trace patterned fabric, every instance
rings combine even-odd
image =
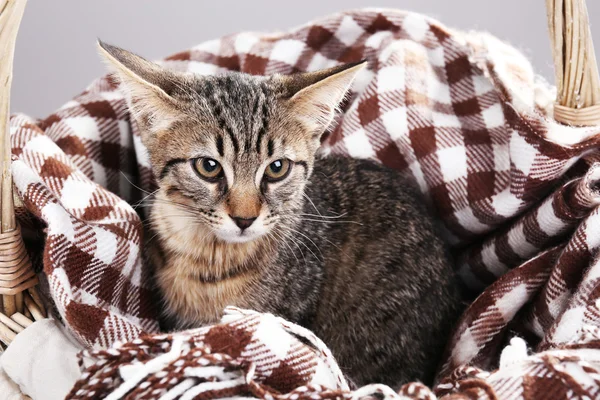
[[[464,366],[457,369],[436,387],[436,393],[420,383],[409,383],[400,388],[398,393],[383,385],[372,384],[352,391],[326,346],[308,330],[271,315],[229,307],[220,325],[173,334],[148,335],[107,350],[84,351],[80,360],[83,365],[88,358],[96,362],[86,369],[67,397],[71,399],[110,398],[146,399],[239,398],[253,397],[277,400],[338,400],[373,399],[395,400],[410,399],[435,400],[436,394],[445,399],[485,399],[506,398],[547,399],[572,398],[572,394],[585,398],[596,398],[600,393],[600,350],[583,350],[574,345],[528,357],[525,341],[513,338],[510,345],[503,351],[499,369],[490,373],[475,367]],[[598,345],[597,332],[590,332],[596,339],[588,344]]]
[[[530,64],[517,50],[486,34],[456,32],[420,15],[388,10],[362,10],[333,15],[279,35],[242,33],[207,42],[167,58],[162,64],[176,70],[210,74],[233,70],[256,74],[289,73],[314,70],[366,58],[370,64],[359,76],[341,115],[324,139],[322,152],[374,159],[405,172],[420,186],[455,254],[458,273],[471,293],[481,294],[466,311],[449,342],[440,370],[437,394],[457,398],[565,398],[594,397],[598,390],[600,307],[600,265],[595,258],[600,241],[600,177],[599,128],[569,128],[551,121],[552,88],[535,77]],[[21,115],[11,118],[14,181],[27,209],[47,224],[43,267],[60,316],[84,344],[96,349],[158,331],[149,274],[140,261],[141,219],[131,206],[153,188],[147,154],[130,119],[122,96],[106,76],[48,118],[38,122]],[[243,372],[245,389],[250,395],[268,398],[320,398],[364,396],[372,390],[394,397],[383,387],[347,392],[342,380],[328,381],[306,364],[277,355],[281,373],[292,383],[259,391],[268,374],[257,369],[266,362],[254,353],[239,353],[220,360],[206,356],[209,365]],[[145,337],[117,349],[90,353],[98,362],[85,376],[111,377],[102,390],[113,388],[124,378],[124,369],[105,371],[100,367],[156,359],[179,342],[185,362],[199,362],[194,354],[219,354],[200,331],[172,336]],[[520,336],[535,354],[502,364],[501,350],[513,336]],[[192,379],[194,388],[203,380],[220,381],[243,376],[181,375],[176,379]],[[417,384],[404,387],[407,397],[431,398],[432,392]],[[269,346],[278,341],[268,336],[257,338],[250,326],[247,334]],[[78,383],[80,390],[96,390],[91,380]],[[222,340],[235,343],[238,337],[224,335]],[[221,392],[210,392],[208,397],[227,397]],[[169,368],[178,368],[177,361],[168,359]],[[302,387],[290,393],[289,388],[301,383]]]

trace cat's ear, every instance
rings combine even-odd
[[[303,121],[312,132],[320,135],[327,128],[334,118],[336,111],[350,87],[356,76],[366,65],[366,60],[356,63],[348,64],[314,72],[292,75],[288,77],[287,88],[292,97],[288,100],[294,113]]]
[[[98,50],[117,77],[126,96],[130,111],[137,121],[144,123],[146,129],[157,131],[168,128],[174,122],[181,117],[177,102],[172,96],[173,92],[177,87],[177,80],[181,78],[177,74],[126,50],[108,44],[98,40]]]

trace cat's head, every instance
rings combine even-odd
[[[168,228],[191,235],[213,236],[227,242],[239,243],[253,240],[266,234],[297,212],[303,203],[304,187],[311,174],[321,135],[332,121],[336,109],[364,63],[345,65],[315,72],[285,76],[277,75],[266,77],[235,73],[218,76],[205,76],[168,70],[122,49],[99,42],[100,50],[114,70],[126,95],[131,114],[138,124],[142,141],[148,150],[152,168],[159,186],[153,211],[153,218],[168,220]]]

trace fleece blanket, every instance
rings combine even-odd
[[[366,59],[369,65],[356,80],[349,100],[324,139],[322,152],[374,159],[404,172],[418,184],[437,217],[455,257],[457,274],[476,298],[460,320],[448,344],[433,391],[417,383],[405,386],[399,395],[379,386],[352,390],[319,341],[297,340],[297,327],[271,316],[233,310],[220,326],[171,335],[157,335],[157,309],[148,271],[140,259],[143,217],[131,206],[154,188],[146,153],[122,96],[109,76],[101,78],[50,116],[39,121],[20,114],[11,119],[14,182],[28,212],[45,225],[43,272],[60,317],[98,363],[87,369],[71,396],[88,398],[112,393],[113,397],[217,398],[238,395],[285,399],[356,398],[366,396],[424,398],[595,398],[600,393],[600,264],[595,256],[600,245],[600,176],[599,127],[577,128],[561,126],[550,119],[554,89],[535,75],[529,62],[514,48],[485,33],[457,32],[421,15],[390,10],[357,10],[329,16],[284,33],[264,34],[247,32],[223,37],[174,54],[161,62],[171,69],[207,74],[241,71],[252,74],[294,73]]]

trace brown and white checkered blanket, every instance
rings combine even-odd
[[[600,241],[600,138],[600,128],[568,128],[551,121],[552,88],[536,77],[528,61],[515,49],[484,33],[459,33],[421,15],[390,10],[358,10],[330,16],[281,34],[240,33],[205,43],[167,58],[163,63],[173,69],[211,74],[234,70],[256,74],[293,73],[365,59],[370,63],[357,79],[351,98],[323,144],[323,152],[376,159],[413,177],[436,213],[455,255],[457,271],[472,292],[480,295],[465,313],[448,344],[435,393],[446,398],[519,399],[548,398],[594,398],[600,396],[600,266],[596,256]],[[17,115],[11,119],[14,181],[28,211],[47,224],[43,267],[53,299],[66,325],[91,349],[86,355],[97,363],[88,368],[72,392],[72,397],[151,398],[207,398],[238,396],[286,399],[360,398],[378,392],[382,397],[433,398],[434,393],[418,383],[405,386],[399,395],[380,385],[352,391],[320,342],[305,330],[271,316],[231,309],[222,325],[173,335],[143,335],[157,333],[155,300],[147,271],[140,261],[142,220],[131,205],[153,187],[147,155],[130,120],[123,97],[106,76],[43,121]],[[128,343],[104,350],[118,341]]]

